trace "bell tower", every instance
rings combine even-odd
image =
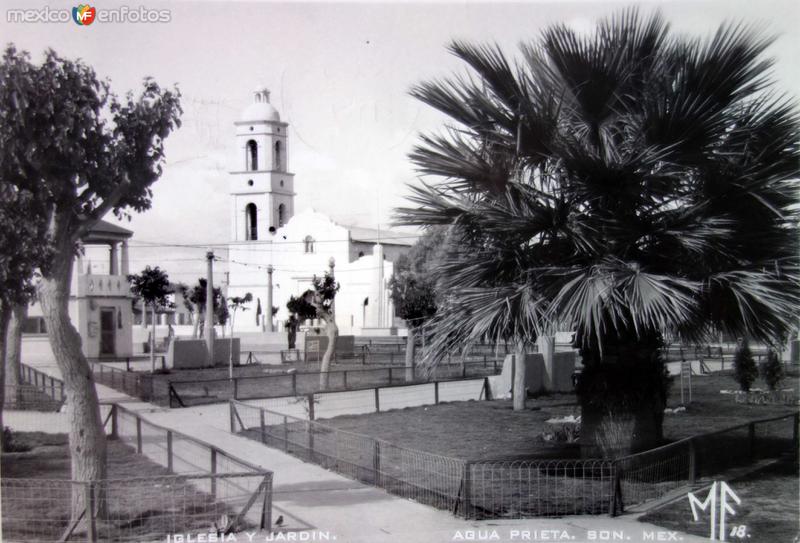
[[[294,215],[294,201],[293,174],[288,171],[288,123],[281,122],[279,113],[270,103],[270,91],[266,88],[258,88],[254,94],[254,100],[242,113],[239,120],[234,123],[236,128],[236,152],[233,169],[230,173],[231,217],[231,241],[268,241],[272,239],[271,233],[285,224]]]

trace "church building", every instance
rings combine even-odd
[[[270,103],[270,93],[266,88],[255,91],[254,100],[235,123],[236,155],[229,180],[231,237],[229,245],[228,296],[241,296],[248,292],[254,296],[250,311],[237,318],[236,329],[243,332],[266,331],[282,331],[282,325],[288,317],[286,303],[292,295],[297,296],[311,288],[314,275],[320,277],[331,270],[341,286],[335,301],[336,322],[343,334],[385,335],[392,333],[395,325],[394,307],[390,300],[388,284],[393,272],[393,262],[413,244],[414,238],[396,232],[373,230],[337,224],[328,217],[311,209],[295,213],[294,175],[289,168],[288,124],[281,121],[279,113]],[[270,323],[270,305],[279,309]]]

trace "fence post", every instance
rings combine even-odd
[[[374,484],[379,487],[381,486],[381,451],[380,442],[376,440],[373,440],[373,462],[374,480]]]
[[[217,483],[215,475],[217,474],[217,448],[211,448],[210,468],[211,480],[211,494],[215,499],[217,495]]]
[[[53,378],[51,376],[50,381],[50,385],[51,393],[50,395],[53,400],[57,399],[56,398],[55,393],[55,382]]]
[[[311,421],[307,421],[306,428],[308,436],[309,461],[313,462],[314,458],[314,442],[313,427]]]
[[[118,439],[118,412],[116,404],[111,404],[111,439]]]
[[[292,394],[296,396],[297,394],[297,375],[296,373],[292,373]]]
[[[130,357],[126,357],[126,371],[130,372],[131,371],[130,362]]]
[[[170,473],[173,472],[173,434],[171,430],[167,430],[167,468]]]
[[[439,401],[439,381],[435,381],[434,384],[434,393],[435,405],[438,405]]]
[[[346,369],[343,373],[343,385],[344,389],[346,389],[348,388],[347,377],[347,373]]]
[[[380,412],[379,390],[377,386],[374,390],[375,402],[375,412]]]
[[[137,449],[137,453],[142,453],[142,440],[141,423],[141,419],[137,414],[136,419],[136,427]]]
[[[265,419],[265,415],[263,409],[259,409],[260,421],[260,428],[261,442],[265,444],[266,444],[266,434]]]
[[[609,515],[614,518],[622,510],[621,503],[622,501],[620,479],[621,481],[621,469],[617,463],[612,463],[612,475],[611,482],[612,486],[611,491],[611,499],[609,505]],[[619,510],[617,506],[618,502],[620,505]]]
[[[233,397],[235,400],[238,399],[238,382],[239,380],[237,376],[233,381]]]
[[[391,367],[390,367],[388,371],[389,371],[389,385],[391,385],[393,380],[393,371]]]
[[[792,431],[793,439],[793,444],[795,455],[800,449],[800,413],[795,413],[792,418],[793,422],[793,433]]]
[[[690,485],[694,485],[696,482],[697,474],[696,451],[694,440],[690,438],[689,441],[689,472],[688,476]]]
[[[288,421],[287,416],[283,415],[283,422],[284,444],[284,451],[288,451]]]
[[[235,423],[234,410],[234,406],[233,402],[229,402],[229,422],[230,432],[236,434]]]
[[[271,531],[272,527],[272,484],[271,475],[265,477],[263,484],[263,490],[264,494],[263,496],[262,511],[260,525],[260,529]],[[268,484],[267,482],[267,477],[270,477]]]
[[[314,394],[312,393],[307,395],[308,410],[309,416],[309,420],[311,421],[315,420],[315,409]]]
[[[463,508],[464,518],[467,519],[471,518],[470,509],[471,511],[471,489],[472,485],[471,476],[471,463],[467,460],[464,465],[463,478]]]
[[[61,400],[65,400],[66,396],[65,397],[64,386],[64,381],[60,382],[60,390]]]
[[[86,509],[85,515],[87,523],[87,542],[94,543],[97,539],[95,509],[95,501],[94,482],[90,481],[85,484],[85,505]]]
[[[749,458],[751,461],[755,459],[755,444],[756,446],[755,423],[748,423],[748,434],[749,454]]]

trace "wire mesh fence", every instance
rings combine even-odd
[[[472,379],[495,375],[499,366],[476,363],[441,365],[431,370],[417,369],[408,379],[405,368],[380,368],[337,370],[324,373],[318,372],[301,372],[243,377],[195,380],[172,380],[167,383],[170,407],[185,407],[226,401],[231,399],[245,400],[304,395],[334,391],[359,390],[452,380]],[[320,380],[323,375],[327,375],[327,386]],[[157,390],[155,396],[166,394]]]
[[[56,393],[56,398],[54,398],[40,386],[35,386],[30,384],[4,385],[4,409],[31,411],[39,411],[52,412],[57,411],[63,406],[64,400],[60,397],[60,388]]]
[[[209,533],[271,527],[272,473],[237,458],[211,445],[179,432],[147,421],[137,413],[119,405],[110,405],[106,419],[110,435],[167,470],[169,475],[129,479],[113,479],[87,482],[37,479],[1,479],[3,538],[14,541],[59,541],[66,536],[73,541],[138,541],[163,540],[166,534]],[[84,503],[94,503],[95,507],[84,509],[80,519],[71,508],[71,499],[77,493],[85,497]]]
[[[722,430],[690,437],[658,448],[615,460],[615,500],[612,506],[612,515],[627,507],[659,498],[676,489],[695,484],[700,477],[713,478],[731,469],[749,465],[757,460],[798,454],[798,431],[800,427],[800,414],[795,413],[761,420],[753,421]]]
[[[597,514],[608,512],[614,477],[612,461],[603,460],[491,460],[471,463],[466,467],[464,517],[481,519],[547,517],[570,515]]]
[[[163,540],[167,534],[210,533],[239,531],[262,527],[267,522],[264,495],[271,483],[271,473],[241,473],[174,475],[85,482],[62,480],[3,478],[2,483],[2,523],[4,539],[10,541],[149,541]],[[71,498],[74,493],[84,495],[88,507],[75,515],[71,508]]]
[[[365,483],[383,488],[394,494],[442,509],[455,511],[463,497],[460,492],[466,461],[400,447],[385,441],[354,433],[342,431],[311,421],[236,402],[231,404],[234,431],[295,456],[305,461],[314,463]]]

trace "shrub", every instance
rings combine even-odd
[[[740,343],[736,351],[734,361],[734,379],[739,385],[741,390],[746,392],[749,391],[758,374],[758,370],[746,340],[740,340]]]
[[[767,355],[766,360],[761,369],[761,374],[770,391],[775,391],[778,386],[784,377],[784,368],[775,350],[770,349]]]
[[[20,443],[14,440],[13,433],[9,427],[5,426],[2,433],[2,450],[4,453],[17,452],[25,452],[31,449],[30,447],[22,443]]]

